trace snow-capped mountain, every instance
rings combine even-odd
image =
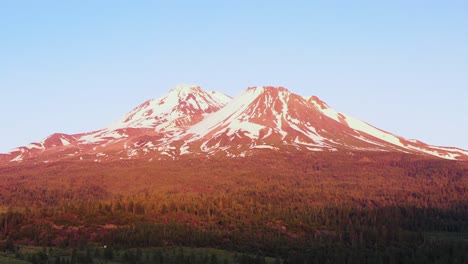
[[[146,101],[116,122],[107,128],[112,130],[120,128],[151,128],[158,131],[171,130],[178,130],[182,127],[186,127],[194,124],[200,121],[207,114],[216,112],[230,101],[231,97],[218,92],[207,92],[198,86],[189,86],[179,85],[171,90],[166,96],[160,99]]]
[[[459,159],[467,157],[468,152],[460,149],[452,148],[435,147],[416,141],[410,141],[374,127],[355,118],[337,112],[315,96],[305,97],[293,93],[282,87],[251,87],[234,99],[222,109],[191,127],[186,133],[190,135],[185,146],[198,145],[201,141],[200,148],[201,152],[215,153],[223,151],[227,154],[234,153],[245,153],[245,149],[253,149],[264,148],[277,149],[286,146],[307,151],[336,150],[350,149],[355,150],[392,151],[426,154],[448,159]]]
[[[180,85],[174,88],[163,98],[147,101],[104,129],[76,135],[54,134],[40,142],[17,148],[6,154],[0,156],[0,161],[19,162],[28,160],[46,162],[59,159],[72,159],[102,161],[120,159],[157,159],[168,158],[175,159],[184,155],[193,155],[197,156],[210,155],[239,156],[253,155],[259,149],[294,151],[378,151],[401,152],[449,159],[468,160],[468,151],[456,148],[432,146],[419,141],[409,140],[374,127],[364,122],[336,111],[315,96],[306,97],[292,93],[283,87],[252,87],[233,98],[218,92],[208,92],[197,86]]]
[[[169,139],[183,132],[192,125],[200,121],[207,115],[217,111],[230,101],[231,97],[215,91],[207,92],[198,86],[190,85],[180,85],[170,90],[167,95],[159,99],[148,100],[115,122],[101,130],[72,135],[57,133],[50,136],[40,142],[32,143],[27,146],[19,147],[12,150],[6,155],[0,156],[0,161],[21,161],[33,158],[49,160],[73,158],[84,159],[91,159],[96,161],[129,158],[133,158],[155,151],[164,156],[164,147],[159,146]]]

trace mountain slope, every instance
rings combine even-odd
[[[111,125],[101,130],[74,135],[54,134],[40,142],[12,150],[9,154],[0,156],[0,162],[10,161],[17,162],[28,160],[50,161],[60,159],[85,159],[99,161],[122,159],[157,159],[166,158],[175,159],[182,155],[214,155],[237,156],[253,155],[259,149],[290,151],[377,151],[400,152],[450,159],[468,160],[468,151],[456,148],[430,146],[419,141],[408,140],[377,128],[350,116],[337,112],[315,96],[307,97],[295,94],[282,87],[251,87],[233,99],[218,92],[208,92],[197,86],[184,86],[176,86],[163,98],[147,101]]]
[[[222,109],[190,128],[187,133],[192,134],[191,138],[187,140],[186,146],[199,146],[200,151],[211,154],[223,152],[229,155],[234,153],[244,155],[247,150],[262,148],[276,149],[286,146],[301,150],[317,151],[326,150],[336,151],[341,149],[358,150],[391,151],[426,154],[448,159],[465,158],[468,152],[459,149],[435,147],[419,142],[410,141],[374,127],[352,117],[337,112],[314,96],[307,98],[293,93],[282,87],[251,87],[232,101]]]

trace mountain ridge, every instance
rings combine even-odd
[[[409,140],[380,129],[358,119],[336,111],[316,96],[302,96],[291,92],[284,87],[262,86],[249,87],[236,97],[231,97],[215,91],[208,92],[195,85],[179,85],[170,90],[163,98],[147,100],[107,127],[96,131],[71,135],[55,133],[41,141],[14,149],[9,153],[0,155],[0,162],[21,162],[27,160],[35,160],[44,162],[66,159],[91,159],[97,162],[120,159],[175,159],[183,155],[224,155],[230,157],[251,155],[256,149],[311,151],[392,151],[457,160],[468,160],[468,151],[453,147],[432,146],[417,140]]]

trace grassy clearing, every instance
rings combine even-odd
[[[135,256],[139,254],[137,262],[142,264],[160,262],[158,256],[163,255],[165,263],[176,263],[184,262],[185,259],[189,260],[198,259],[198,263],[201,258],[205,258],[207,263],[211,263],[214,257],[217,263],[237,263],[243,254],[241,253],[211,248],[168,247],[134,248],[129,249],[113,250],[113,259],[104,259],[104,248],[100,247],[92,246],[90,247],[93,257],[93,263],[120,264],[136,262],[128,259],[128,254]],[[17,264],[23,264],[28,263],[28,257],[41,252],[47,252],[48,259],[53,263],[58,257],[63,261],[71,261],[72,249],[49,248],[26,246],[20,246],[20,253],[23,260],[16,259],[14,255],[5,255],[0,258],[0,264],[6,263]],[[265,263],[275,263],[275,259],[270,257],[265,257]],[[86,250],[77,250],[75,254],[85,255]],[[99,254],[95,255],[98,250]]]
[[[430,232],[426,233],[426,238],[429,239],[437,240],[456,241],[463,241],[468,242],[468,233],[448,232]]]
[[[15,259],[14,256],[6,256],[0,255],[0,264],[25,264],[29,263],[29,262],[21,260]]]

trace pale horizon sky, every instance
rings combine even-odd
[[[300,95],[316,95],[336,110],[358,118],[377,127],[409,139],[418,139],[431,145],[454,146],[468,150],[468,11],[468,1],[228,1],[110,1],[57,1],[9,0],[0,2],[0,139],[0,153],[5,153],[16,147],[39,141],[56,132],[72,134],[102,129],[146,100],[164,96],[172,87],[183,83],[200,85],[207,90],[215,90],[234,96],[250,86],[264,85],[283,86]]]

